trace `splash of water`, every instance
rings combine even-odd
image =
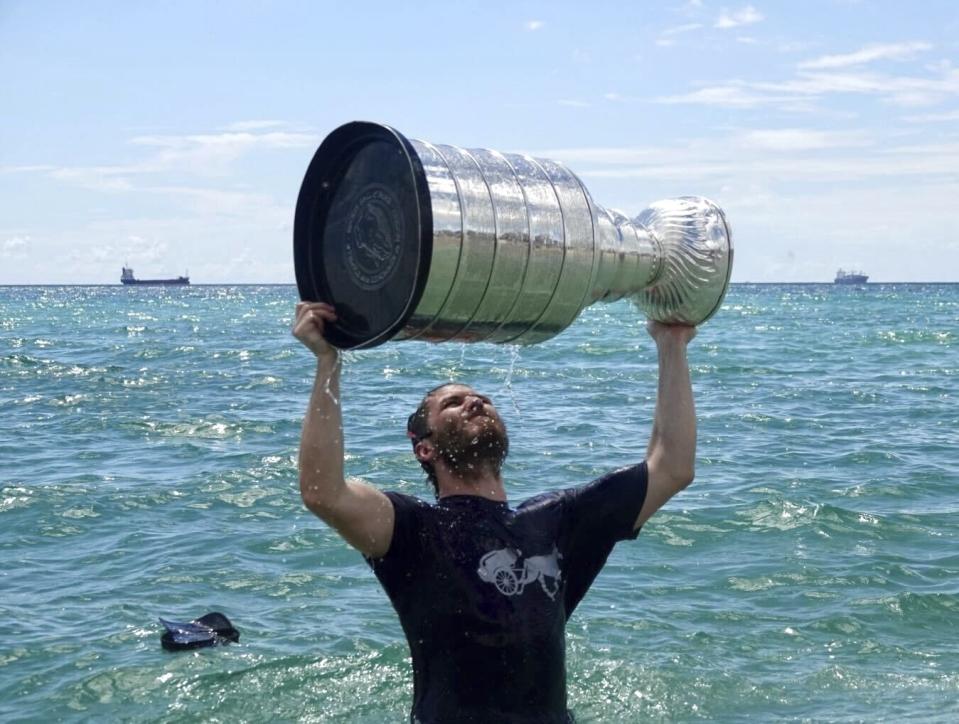
[[[512,379],[515,369],[516,363],[520,356],[520,345],[508,345],[510,352],[510,360],[509,365],[505,379],[504,384],[510,396],[510,398],[514,411],[518,414],[522,414],[518,406],[512,384]]]
[[[448,381],[452,382],[456,380],[465,366],[466,358],[467,342],[462,342],[460,348],[460,353],[459,360],[451,364],[443,370],[443,371],[446,376]],[[430,345],[434,347],[438,345]]]
[[[333,373],[327,377],[324,386],[323,391],[335,405],[340,405],[340,400],[333,392],[331,385],[332,378],[339,376],[342,370],[343,357],[350,353],[341,351],[337,351]]]

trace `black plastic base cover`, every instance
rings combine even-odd
[[[294,259],[297,285],[301,300],[326,302],[334,306],[338,321],[326,326],[326,337],[333,345],[345,349],[377,346],[396,335],[414,312],[426,284],[432,253],[432,210],[426,174],[414,147],[402,134],[387,126],[366,122],[353,122],[339,127],[326,137],[316,152],[306,172],[297,201],[294,224]]]
[[[160,622],[166,629],[161,638],[161,644],[164,649],[174,651],[200,648],[239,641],[239,633],[224,614],[217,612],[211,612],[189,623],[170,621],[160,618]]]

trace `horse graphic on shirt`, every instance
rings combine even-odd
[[[481,558],[477,572],[481,580],[494,584],[501,593],[508,596],[521,595],[527,584],[538,580],[542,588],[552,601],[559,590],[562,574],[559,565],[560,554],[554,545],[552,553],[545,556],[532,556],[524,559],[519,563],[521,556],[520,552],[510,547],[493,551],[486,554]]]

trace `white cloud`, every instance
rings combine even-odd
[[[314,134],[277,131],[258,133],[236,131],[213,134],[139,136],[130,140],[130,144],[153,147],[160,149],[149,165],[164,169],[177,168],[200,174],[217,175],[225,173],[230,164],[248,152],[263,149],[282,149],[315,148],[321,140]]]
[[[272,225],[278,220],[284,220],[293,216],[293,209],[284,204],[278,203],[268,194],[250,192],[237,190],[171,185],[141,187],[140,192],[179,198],[187,202],[192,211],[200,216],[213,217],[222,217],[227,216],[255,220],[260,224]]]
[[[109,192],[119,192],[128,191],[133,188],[132,184],[126,176],[136,171],[131,165],[126,167],[120,166],[115,167],[105,166],[99,167],[87,167],[61,168],[50,171],[50,177],[77,187],[89,190]]]
[[[24,167],[33,170],[46,170],[51,178],[85,189],[110,192],[124,192],[137,190],[132,179],[149,175],[180,173],[192,176],[226,176],[230,171],[231,164],[247,154],[259,150],[313,149],[321,140],[314,134],[274,131],[264,133],[232,132],[213,134],[137,136],[129,140],[129,144],[157,149],[152,155],[139,162],[129,164],[55,168],[46,166]]]
[[[719,17],[716,22],[714,27],[725,30],[756,23],[763,20],[764,16],[760,13],[750,4],[734,11],[722,10]]]
[[[568,107],[585,108],[590,106],[590,104],[584,101],[572,99],[561,99],[557,101],[559,105],[567,106]]]
[[[905,116],[903,120],[912,123],[933,123],[959,121],[959,110],[945,112]]]
[[[5,240],[0,247],[0,255],[7,258],[16,257],[21,257],[25,256],[25,252],[31,238],[28,234],[23,236],[14,236]]]
[[[912,76],[869,73],[823,73],[802,75],[799,80],[785,85],[799,92],[819,94],[824,93],[854,93],[872,95],[895,105],[908,106],[928,105],[940,102],[950,96],[959,95],[959,71],[949,71],[937,77],[928,78]]]
[[[130,234],[125,239],[109,242],[103,242],[92,245],[84,245],[71,252],[70,258],[73,263],[79,263],[101,265],[126,263],[143,265],[148,264],[154,268],[158,267],[157,262],[163,262],[168,252],[167,244],[156,239],[147,239],[138,235]]]
[[[205,153],[207,149],[233,157],[251,149],[260,148],[274,149],[307,148],[316,146],[320,138],[314,134],[274,131],[257,134],[256,133],[235,131],[215,134],[173,135],[158,135],[133,137],[129,142],[135,145],[152,146],[176,151]]]
[[[0,166],[0,174],[5,173],[23,173],[46,172],[54,170],[56,167],[50,165],[34,164],[32,165]]]
[[[710,86],[688,93],[657,98],[656,102],[667,104],[693,104],[726,107],[751,108],[766,105],[774,105],[788,103],[796,101],[796,94],[768,93],[763,90],[757,91],[750,88],[750,84],[740,81],[732,81],[727,84]]]
[[[665,47],[675,44],[675,38],[680,35],[692,32],[703,27],[702,23],[689,23],[665,29],[661,32],[657,40],[655,41],[657,45]]]
[[[691,104],[738,108],[753,108],[772,105],[786,111],[807,112],[814,109],[814,104],[826,96],[847,94],[873,96],[886,103],[905,107],[931,105],[959,95],[959,70],[948,68],[937,76],[925,77],[870,72],[804,71],[788,80],[755,82],[736,79],[698,89],[685,94],[656,98],[655,102],[670,104]]]
[[[925,68],[932,72],[946,73],[952,69],[953,65],[952,61],[948,59],[939,59],[939,60],[926,64]]]
[[[682,25],[669,28],[666,29],[661,32],[661,36],[671,36],[691,32],[703,27],[702,23],[688,23]]]
[[[905,177],[915,180],[956,179],[955,169],[959,167],[959,142],[918,145],[893,145],[888,137],[876,137],[861,131],[836,132],[813,129],[792,128],[736,131],[723,138],[694,140],[682,146],[664,147],[609,147],[553,149],[531,152],[535,156],[554,157],[569,164],[582,177],[602,179],[644,178],[654,180],[672,179],[682,181],[687,188],[715,185],[717,180],[739,179],[743,184],[807,181],[818,184],[827,178],[831,184],[863,182],[888,183],[898,188]],[[824,148],[833,151],[827,155],[809,153]]]
[[[939,157],[929,152],[913,152],[903,151],[901,155],[851,154],[822,157],[800,152],[793,156],[784,154],[777,157],[745,155],[742,148],[735,147],[735,153],[717,156],[684,156],[680,153],[677,158],[641,166],[626,165],[609,168],[577,169],[578,175],[585,178],[670,180],[681,182],[687,189],[714,185],[719,181],[731,178],[767,179],[771,182],[798,182],[821,183],[828,178],[829,184],[844,183],[895,181],[897,189],[904,178],[917,179],[954,176],[959,163],[959,149],[943,150],[943,156]]]
[[[793,53],[803,51],[810,47],[811,43],[803,41],[781,41],[776,46],[776,50],[781,53]]]
[[[276,128],[290,125],[284,121],[276,120],[249,120],[231,123],[224,127],[226,131],[251,131],[262,130],[268,128]]]
[[[923,42],[908,42],[906,43],[884,44],[867,46],[857,51],[848,54],[830,55],[822,56],[818,58],[801,62],[798,68],[809,70],[820,70],[840,68],[865,64],[881,60],[907,60],[912,58],[917,54],[932,48],[931,44]]]
[[[942,154],[954,158],[959,152],[959,141],[951,142],[905,145],[901,146],[891,146],[883,150],[883,154],[889,155],[904,154],[919,154],[933,156],[938,154]]]
[[[525,29],[529,31],[536,31],[540,29],[544,26],[544,22],[540,20],[531,20],[525,23]]]
[[[872,143],[864,134],[856,132],[840,132],[798,128],[752,130],[742,133],[737,139],[738,145],[745,148],[778,152],[807,151],[868,146]]]

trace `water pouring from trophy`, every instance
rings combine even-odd
[[[549,339],[568,327],[586,307],[596,302],[632,298],[648,318],[661,322],[700,325],[718,310],[729,284],[733,255],[732,235],[723,210],[707,199],[691,196],[658,201],[633,218],[597,205],[579,178],[557,161],[482,149],[467,149],[410,139],[386,125],[354,121],[331,132],[318,148],[308,168],[299,193],[294,223],[294,262],[300,299],[332,303],[338,316],[325,333],[331,343],[344,349],[373,347],[389,340],[457,341],[532,344]]]

